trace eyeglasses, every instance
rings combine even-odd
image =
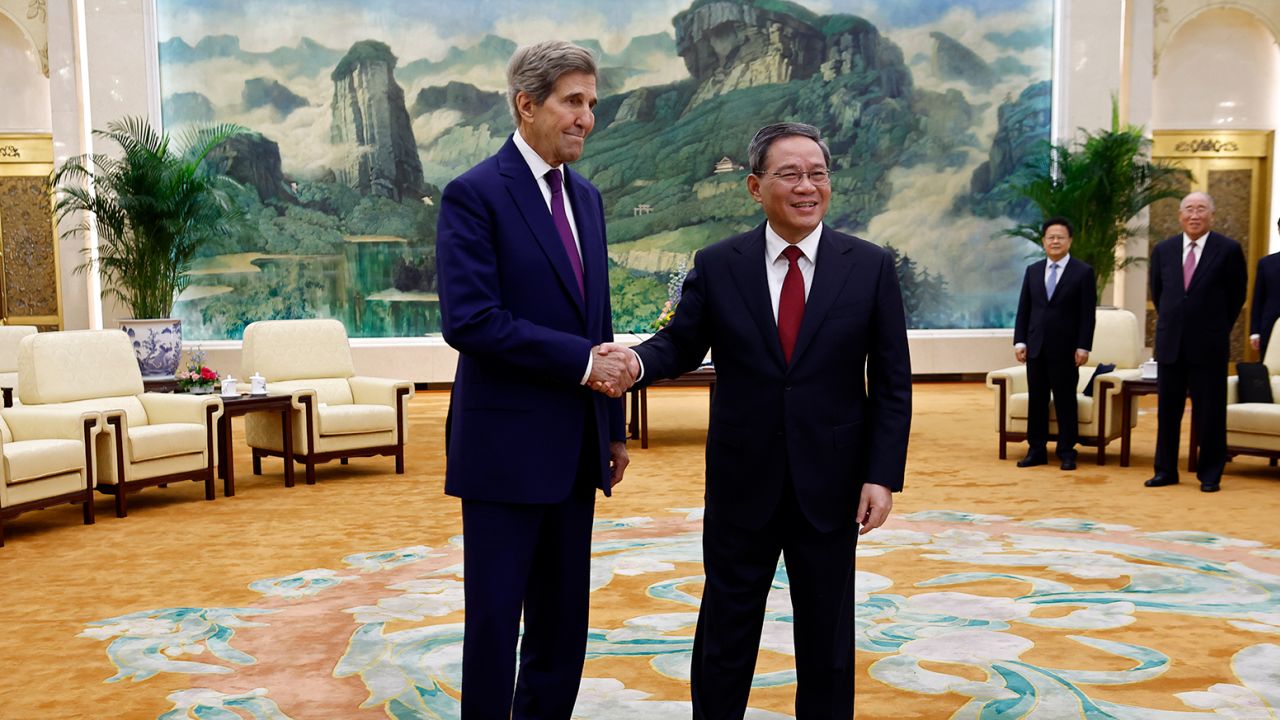
[[[831,181],[831,171],[824,169],[806,172],[789,171],[778,173],[779,172],[755,173],[759,176],[766,176],[774,178],[784,184],[791,186],[795,186],[799,184],[803,178],[807,177],[812,184],[816,186],[827,186]]]

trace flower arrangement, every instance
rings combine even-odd
[[[214,391],[220,380],[219,373],[205,365],[205,353],[201,347],[197,346],[190,351],[185,369],[179,371],[175,376],[179,392],[202,393],[209,393]]]
[[[658,316],[652,323],[653,328],[656,332],[667,326],[674,317],[677,306],[681,298],[682,288],[688,272],[686,260],[681,260],[676,269],[671,275],[667,284],[667,290],[668,298],[664,304]]]

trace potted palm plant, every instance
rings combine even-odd
[[[1120,125],[1117,106],[1113,99],[1111,129],[1093,133],[1082,131],[1082,138],[1073,145],[1052,145],[1027,167],[1024,182],[1016,186],[1017,191],[1032,201],[1045,218],[1059,216],[1068,218],[1075,226],[1070,254],[1093,266],[1096,274],[1099,297],[1116,272],[1145,258],[1134,257],[1118,258],[1117,252],[1133,234],[1145,230],[1129,224],[1141,211],[1161,199],[1178,198],[1184,193],[1190,173],[1186,170],[1164,162],[1152,162],[1149,158],[1150,141],[1136,125]],[[1041,236],[1039,223],[1028,223],[1007,231],[1009,235],[1025,238],[1039,247]]]
[[[76,268],[77,272],[97,271],[102,279],[103,297],[113,297],[130,310],[132,317],[119,320],[122,329],[130,334],[143,376],[173,379],[181,354],[181,321],[170,317],[176,297],[189,283],[187,275],[198,248],[205,240],[234,231],[240,212],[225,191],[236,183],[207,161],[210,152],[226,140],[246,130],[231,124],[188,128],[173,142],[168,133],[158,132],[143,118],[129,116],[93,133],[96,137],[111,141],[121,149],[118,155],[98,153],[70,158],[55,170],[49,182],[55,189],[55,212],[59,220],[76,216],[63,238],[80,236],[92,227],[98,235],[97,252]]]

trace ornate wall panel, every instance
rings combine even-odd
[[[50,170],[51,139],[47,136],[23,136],[19,138],[0,137],[0,320],[12,324],[17,323],[56,327],[61,325],[60,289],[56,239],[50,199],[45,187],[46,176]]]

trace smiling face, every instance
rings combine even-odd
[[[754,199],[761,204],[771,226],[787,242],[796,243],[805,238],[820,224],[829,206],[831,194],[831,185],[816,186],[806,175],[794,186],[775,176],[781,173],[806,173],[828,169],[821,147],[811,139],[801,136],[787,136],[776,139],[769,147],[760,175],[752,174],[747,177],[748,190]]]
[[[1198,238],[1210,231],[1212,226],[1214,209],[1212,201],[1206,194],[1197,192],[1187,195],[1181,202],[1179,212],[1179,220],[1182,230],[1191,238]]]
[[[1043,245],[1050,262],[1057,262],[1068,254],[1072,239],[1067,227],[1059,224],[1049,225],[1045,231],[1042,240]]]
[[[558,78],[546,100],[536,104],[530,95],[522,91],[516,95],[516,105],[520,119],[520,133],[529,144],[550,166],[557,167],[563,163],[576,161],[583,153],[585,139],[594,127],[593,109],[597,101],[595,76],[585,72],[574,71],[563,74]]]

